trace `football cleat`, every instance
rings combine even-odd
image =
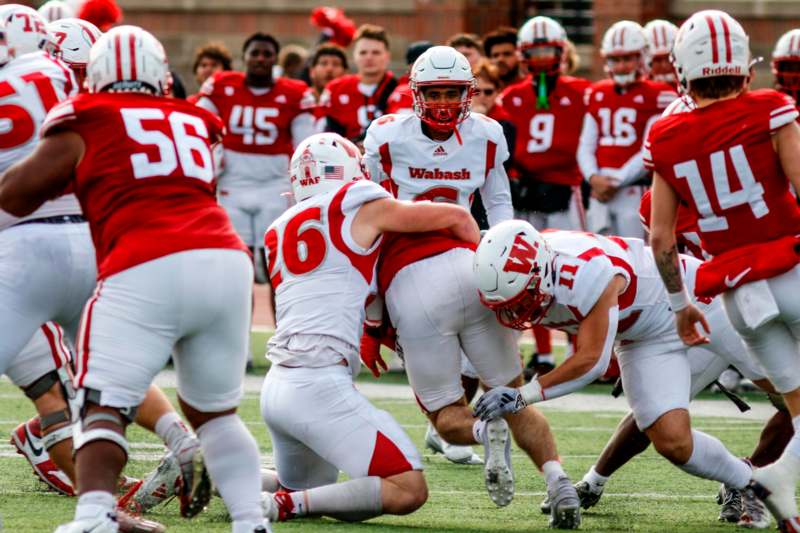
[[[577,529],[581,522],[581,517],[580,513],[581,501],[578,496],[576,489],[572,484],[569,478],[565,476],[560,476],[547,490],[551,508],[549,524],[551,528],[560,529]]]
[[[758,499],[751,488],[745,488],[741,493],[741,497],[742,513],[737,523],[738,527],[757,529],[766,529],[770,527],[771,523],[771,519],[766,507],[762,501]]]
[[[483,460],[474,452],[472,446],[453,445],[442,439],[433,426],[429,422],[425,436],[425,446],[435,454],[440,453],[444,455],[446,459],[457,464],[476,465],[483,464]]]
[[[789,454],[785,454],[777,462],[762,468],[754,468],[752,478],[749,486],[758,498],[764,502],[766,506],[778,522],[778,528],[782,531],[800,531],[796,526],[798,513],[797,505],[795,499],[795,488],[796,482],[794,477],[783,462],[787,460],[793,460]]]
[[[486,425],[482,437],[485,454],[485,484],[491,500],[498,506],[502,507],[508,505],[514,497],[514,479],[512,470],[510,449],[511,441],[507,422],[501,418],[489,421]]]
[[[133,485],[119,501],[119,506],[136,513],[145,513],[174,496],[180,483],[179,478],[182,472],[176,456],[169,450],[161,460],[157,468],[142,480]]]
[[[163,524],[132,514],[120,509],[116,510],[116,519],[118,523],[119,533],[163,533],[167,530]]]
[[[727,487],[721,483],[716,499],[717,503],[721,506],[718,521],[735,523],[739,522],[743,512],[742,490]]]
[[[601,499],[603,492],[603,487],[600,487],[599,491],[591,486],[588,482],[582,480],[573,485],[579,498],[581,507],[584,509],[588,509],[596,505]]]
[[[291,497],[290,493],[282,490],[273,493],[262,492],[262,507],[265,517],[271,522],[283,522],[295,518],[294,504]]]
[[[178,460],[181,472],[178,494],[180,499],[180,514],[185,518],[192,518],[201,512],[208,504],[212,496],[213,486],[204,462],[202,451],[197,440],[193,439],[193,446],[183,449],[178,454]]]
[[[105,515],[100,517],[86,518],[72,521],[66,524],[60,525],[55,531],[55,533],[119,533],[120,531],[116,513],[109,512]]]
[[[549,496],[545,496],[544,500],[540,503],[539,507],[542,514],[549,515],[551,512],[551,508]]]
[[[118,480],[117,487],[117,492],[124,495],[131,491],[134,486],[138,486],[141,484],[142,480],[122,474],[121,474]]]
[[[48,453],[43,444],[39,418],[35,417],[20,424],[11,434],[10,442],[16,449],[17,453],[24,456],[28,461],[37,477],[55,491],[63,495],[74,496],[75,492],[69,477],[51,460]]]

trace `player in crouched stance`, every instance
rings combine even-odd
[[[270,339],[267,356],[273,363],[262,388],[261,411],[271,433],[278,481],[282,490],[264,498],[265,513],[274,521],[309,515],[324,515],[347,521],[360,521],[383,514],[406,514],[415,511],[427,501],[427,487],[418,450],[391,415],[374,407],[352,385],[360,366],[359,342],[365,315],[365,303],[374,285],[376,264],[383,233],[443,230],[473,246],[479,239],[478,227],[467,210],[450,204],[399,202],[365,176],[356,145],[333,133],[313,135],[299,145],[290,163],[291,183],[297,203],[272,224],[265,237],[270,279],[274,290],[277,315],[277,333]],[[350,477],[350,481],[336,483],[340,469]]]
[[[71,185],[88,221],[96,248],[99,282],[84,310],[79,341],[77,384],[80,422],[76,425],[74,443],[79,498],[74,521],[57,528],[59,533],[85,532],[117,533],[114,495],[118,476],[127,460],[128,445],[124,434],[155,375],[163,368],[174,348],[180,405],[198,436],[202,449],[184,468],[180,510],[185,517],[198,513],[210,497],[209,473],[231,512],[234,533],[265,532],[268,527],[261,509],[258,446],[235,412],[241,396],[250,316],[252,265],[245,248],[214,196],[214,172],[211,145],[221,139],[222,125],[212,114],[178,100],[163,98],[169,72],[163,47],[150,33],[133,26],[118,26],[99,39],[92,49],[86,71],[90,92],[53,107],[44,123],[41,142],[29,157],[7,170],[0,185],[0,205],[13,215],[24,216]],[[195,469],[203,456],[207,469]]]

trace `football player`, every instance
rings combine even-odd
[[[578,162],[584,178],[592,187],[592,198],[588,216],[589,230],[627,237],[645,237],[638,219],[638,207],[643,191],[642,184],[647,175],[642,162],[641,148],[649,126],[678,95],[665,83],[646,79],[648,56],[647,40],[641,26],[632,21],[620,21],[611,26],[603,36],[601,51],[609,78],[592,84],[587,95],[587,111],[584,117],[578,153]]]
[[[776,89],[791,96],[800,107],[800,29],[792,29],[781,36],[777,42],[773,52],[771,65]]]
[[[648,79],[669,84],[673,89],[677,90],[677,78],[669,57],[673,47],[678,28],[669,21],[657,19],[649,22],[643,27],[648,46]]]
[[[751,355],[759,361],[792,415],[795,433],[780,458],[769,466],[753,470],[753,487],[785,531],[800,531],[800,521],[794,495],[800,472],[800,369],[797,364],[800,316],[796,291],[800,278],[797,249],[800,230],[800,210],[789,186],[800,187],[800,128],[795,121],[799,114],[791,97],[771,89],[747,90],[751,59],[748,37],[740,24],[725,12],[710,10],[696,13],[681,26],[672,52],[679,82],[694,102],[697,109],[664,117],[652,127],[645,149],[645,164],[653,170],[651,243],[661,277],[666,285],[680,336],[688,344],[704,343],[706,336],[695,327],[698,321],[709,331],[703,312],[691,303],[678,264],[674,231],[678,203],[686,205],[698,218],[698,233],[704,250],[713,255],[698,271],[694,292],[702,297],[721,294],[730,320],[743,339]]]
[[[38,8],[38,13],[47,23],[51,23],[61,19],[71,18],[75,17],[75,13],[71,6],[61,0],[49,0]]]
[[[476,413],[486,420],[515,412],[526,405],[569,394],[594,381],[606,369],[614,349],[620,363],[622,382],[636,425],[647,437],[661,455],[689,474],[722,482],[733,488],[743,489],[751,479],[752,467],[729,453],[718,439],[691,428],[688,407],[692,386],[691,355],[675,331],[667,293],[658,276],[653,256],[641,240],[602,236],[590,233],[552,230],[541,234],[525,221],[507,221],[492,228],[485,234],[475,256],[475,274],[484,304],[495,311],[499,321],[508,327],[522,329],[538,322],[577,336],[575,353],[556,369],[520,388],[501,387],[488,391],[476,404]],[[703,299],[700,303],[713,321],[715,334],[709,349],[727,360],[709,372],[714,377],[732,360],[747,361],[725,316],[721,300]],[[692,286],[701,261],[688,256],[680,256],[680,264]]]
[[[180,510],[185,517],[199,513],[210,497],[210,475],[226,503],[233,520],[233,532],[263,532],[267,528],[260,505],[259,455],[257,445],[235,412],[241,393],[250,316],[252,265],[244,247],[215,198],[212,144],[220,139],[224,126],[214,115],[180,100],[163,98],[169,71],[163,47],[152,35],[138,27],[120,26],[101,37],[93,46],[87,68],[89,92],[52,107],[42,127],[42,139],[30,155],[7,170],[0,181],[0,207],[15,216],[27,216],[48,199],[71,187],[81,204],[97,249],[98,284],[82,315],[76,381],[80,419],[74,430],[78,502],[74,521],[59,527],[59,533],[86,531],[117,532],[115,490],[118,476],[127,460],[128,443],[124,435],[152,381],[175,349],[179,400],[202,445],[185,467]]]
[[[230,217],[235,229],[254,255],[256,279],[259,283],[266,283],[265,260],[261,238],[267,228],[287,207],[286,199],[281,194],[286,191],[285,174],[294,147],[314,132],[313,108],[315,104],[313,93],[304,82],[281,77],[273,80],[272,71],[280,46],[271,35],[256,33],[246,38],[242,50],[246,72],[228,71],[217,72],[202,85],[197,105],[219,116],[227,128],[222,144],[224,151],[224,169],[219,177],[218,199]]]
[[[526,76],[518,53],[517,46],[518,37],[517,32],[514,28],[506,27],[501,27],[487,34],[483,38],[483,45],[486,57],[496,66],[500,75],[504,88],[520,81]]]
[[[362,143],[367,128],[376,119],[385,113],[390,96],[399,83],[388,69],[390,59],[389,42],[386,32],[382,27],[366,24],[358,28],[353,43],[353,59],[358,73],[343,76],[329,83],[320,99],[321,112],[325,117],[325,131],[337,133],[358,144]]]
[[[384,244],[378,275],[379,292],[383,294],[410,382],[419,402],[440,435],[448,442],[463,445],[482,443],[485,450],[485,481],[491,499],[499,506],[507,505],[513,497],[513,476],[508,458],[511,434],[544,473],[549,493],[555,501],[551,522],[556,527],[575,528],[580,521],[577,497],[557,458],[556,446],[545,417],[532,408],[488,424],[473,417],[466,402],[460,378],[462,350],[484,384],[490,387],[521,383],[522,375],[515,335],[502,327],[481,307],[470,272],[474,246],[440,232],[416,235],[390,235]],[[467,59],[451,47],[435,46],[419,57],[413,68],[410,83],[414,97],[415,114],[383,116],[369,128],[365,144],[365,159],[372,178],[380,181],[400,200],[428,200],[453,203],[468,207],[474,190],[479,189],[491,225],[513,217],[508,181],[503,164],[509,154],[501,126],[484,115],[470,115],[470,102],[475,82]]]
[[[346,74],[348,70],[348,66],[347,57],[343,49],[334,44],[323,44],[316,49],[310,63],[309,74],[316,101],[319,101],[322,93],[327,85],[334,80]]]
[[[290,178],[296,204],[272,224],[265,237],[277,310],[276,333],[269,341],[267,357],[273,362],[262,387],[261,411],[271,433],[280,491],[264,496],[265,514],[275,521],[311,515],[324,515],[347,521],[360,521],[384,514],[409,514],[427,501],[427,488],[420,455],[398,423],[387,412],[376,409],[352,384],[360,368],[359,344],[365,313],[364,304],[373,286],[382,233],[444,230],[466,245],[474,245],[479,239],[478,227],[467,210],[450,204],[400,202],[366,177],[356,145],[336,134],[324,133],[312,136],[299,146],[291,161]],[[336,484],[340,469],[351,478]]]

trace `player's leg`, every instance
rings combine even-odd
[[[194,428],[201,445],[204,464],[196,453],[191,463],[181,465],[184,479],[190,478],[181,490],[182,514],[190,516],[202,509],[210,496],[209,474],[224,501],[233,521],[235,531],[251,531],[263,522],[260,499],[261,478],[259,451],[255,440],[236,413],[243,391],[243,379],[249,346],[252,288],[252,266],[246,255],[237,250],[193,250],[172,256],[178,258],[177,270],[183,272],[183,279],[180,338],[176,346],[174,359],[178,381],[179,402],[188,421]]]

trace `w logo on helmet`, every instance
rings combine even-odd
[[[537,255],[537,251],[535,246],[530,244],[524,237],[524,233],[518,233],[516,236],[507,260],[503,268],[504,272],[516,272],[522,274],[529,274],[533,268],[534,261]]]

